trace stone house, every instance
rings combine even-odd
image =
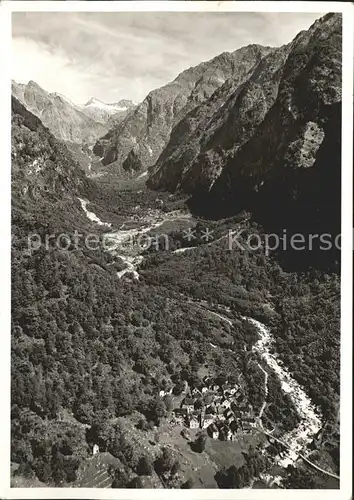
[[[231,403],[228,399],[224,398],[223,398],[220,404],[222,407],[227,408],[227,409],[231,407]]]
[[[234,398],[232,399],[236,398],[236,389],[232,388],[230,390],[224,391],[224,396],[230,398]]]
[[[234,420],[235,420],[234,414],[233,413],[230,409],[226,409],[224,412],[225,422],[229,424]]]
[[[225,419],[224,413],[225,409],[224,407],[219,406],[217,409],[216,413],[216,417],[221,421],[224,421]]]
[[[220,395],[218,395],[214,397],[214,401],[213,399],[215,405],[220,405],[223,399],[224,398]]]
[[[189,412],[191,412],[194,410],[195,400],[194,398],[190,398],[186,397],[182,402],[182,403],[181,407]]]
[[[99,446],[96,444],[94,444],[93,449],[93,455],[96,455],[99,451]]]
[[[177,424],[184,424],[185,422],[185,420],[188,415],[188,413],[186,409],[180,408],[175,408],[172,413],[174,418],[174,422]]]
[[[212,405],[208,405],[205,410],[205,414],[213,415],[214,413],[214,416],[216,412],[216,408],[215,404],[210,404]]]
[[[213,423],[209,426],[208,427],[208,433],[212,439],[218,439],[219,437],[219,431],[215,423]]]
[[[225,434],[226,440],[228,440],[229,441],[233,439],[233,435],[232,431],[228,428],[225,430]]]
[[[192,429],[193,428],[195,429],[200,427],[198,426],[200,426],[198,417],[194,415],[191,415],[188,420],[189,427]]]
[[[215,418],[213,415],[207,414],[202,418],[201,419],[201,428],[204,429],[208,428],[213,422],[214,422]]]

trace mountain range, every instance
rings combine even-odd
[[[294,230],[323,230],[340,231],[341,93],[342,59],[341,15],[328,14],[314,23],[308,31],[300,32],[291,43],[271,51],[260,61],[241,83],[235,80],[227,82],[210,97],[185,116],[173,130],[168,144],[150,171],[148,185],[154,189],[181,190],[192,195],[194,207],[212,216],[224,216],[249,208],[261,221],[280,227],[294,226]]]
[[[242,186],[242,191],[247,194],[271,190],[270,184],[275,183],[296,171],[300,176],[305,172],[326,168],[320,161],[322,149],[328,147],[328,142],[340,138],[340,130],[335,128],[339,118],[341,99],[341,16],[330,14],[315,22],[309,30],[299,33],[291,43],[271,51],[249,72],[243,81],[229,80],[208,99],[186,115],[173,130],[168,144],[151,170],[149,182],[151,187],[172,190],[179,188],[189,193],[212,192],[226,200],[226,190],[229,190],[229,199],[239,197],[240,193],[236,194],[237,186]]]
[[[106,104],[92,97],[85,105],[80,105],[74,104],[71,100],[59,93],[50,93],[41,88],[36,82],[30,81],[26,84],[22,84],[12,81],[12,93],[27,109],[40,118],[42,122],[53,134],[57,138],[65,142],[80,144],[92,144],[101,136],[105,134],[109,128],[117,124],[120,120],[124,119],[128,112],[136,106],[130,101],[126,100],[122,100],[114,104]]]
[[[47,126],[54,136],[68,142],[94,144],[93,153],[99,158],[107,173],[118,174],[125,171],[134,176],[146,173],[148,187],[159,190],[182,191],[192,196],[194,207],[212,216],[224,216],[245,209],[257,210],[263,215],[270,211],[269,218],[287,219],[304,211],[309,221],[319,223],[325,219],[338,226],[339,214],[334,208],[340,196],[340,177],[338,173],[340,156],[341,83],[341,14],[327,14],[312,25],[309,30],[300,32],[290,44],[276,48],[249,45],[230,53],[226,52],[184,71],[168,84],[150,92],[139,105],[125,99],[110,105],[91,97],[85,105],[79,106],[57,93],[48,93],[31,80],[26,86],[13,82],[12,89],[14,95]],[[275,197],[286,210],[278,211],[270,201]],[[323,187],[320,192],[317,188],[319,181]]]
[[[327,224],[339,229],[340,186],[341,100],[341,53],[342,43],[340,14],[327,14],[312,25],[309,30],[300,32],[289,44],[276,48],[249,45],[230,53],[225,53],[181,73],[173,82],[151,92],[133,112],[96,143],[93,150],[100,157],[109,173],[120,167],[130,172],[140,173],[148,170],[147,185],[153,189],[184,192],[192,196],[194,208],[210,216],[226,216],[244,209],[256,210],[266,220],[277,220],[279,226],[293,219],[305,221],[310,226]],[[279,204],[271,203],[275,198]],[[277,205],[284,207],[280,212]]]
[[[273,50],[269,47],[252,45],[240,49],[232,53],[224,52],[211,60],[200,64],[184,71],[174,80],[161,88],[151,91],[146,97],[127,118],[96,143],[93,151],[99,156],[104,157],[103,161],[104,165],[114,164],[109,167],[110,171],[122,166],[127,171],[143,171],[155,164],[170,139],[173,130],[183,118],[202,103],[207,100],[226,82],[233,78],[241,83],[251,69],[255,67],[264,55]]]
[[[300,32],[291,43],[277,48],[249,45],[230,53],[226,52],[184,71],[168,84],[150,92],[139,105],[125,99],[110,105],[91,97],[85,105],[79,106],[57,93],[48,93],[31,80],[26,86],[13,82],[12,93],[48,127],[55,137],[68,142],[93,145],[93,153],[99,157],[106,173],[120,175],[122,171],[134,176],[146,175],[148,187],[156,190],[181,191],[190,195],[194,209],[212,217],[229,215],[244,209],[258,212],[264,219],[283,224],[293,218],[322,226],[324,221],[332,227],[339,227],[340,170],[341,70],[341,14],[327,14],[312,25],[309,30]],[[284,208],[280,212],[271,201],[275,199]]]

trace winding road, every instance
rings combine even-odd
[[[258,418],[261,419],[263,415],[264,410],[267,404],[268,388],[268,373],[258,362],[257,364],[260,369],[264,374],[264,384],[265,398],[260,410]]]
[[[336,479],[340,480],[339,476],[335,474],[325,470],[320,467],[312,462],[301,453],[299,453],[298,456],[300,458],[310,465],[311,466],[319,471],[324,474]],[[282,440],[274,436],[270,432],[265,430],[262,426],[258,426],[257,430],[265,435],[266,435],[279,443],[284,447],[290,450],[291,449],[289,445],[287,444]]]

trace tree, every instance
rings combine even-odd
[[[173,465],[174,465],[174,458],[172,453],[170,449],[166,448],[163,448],[163,450],[162,455],[155,460],[154,465],[155,470],[157,474],[161,475],[171,470]]]
[[[147,431],[148,429],[148,423],[145,417],[140,419],[139,420],[136,426],[138,428],[136,429]]]
[[[177,474],[177,473],[180,469],[180,464],[178,460],[175,460],[171,468],[170,472],[171,476],[173,476]]]
[[[140,477],[135,477],[128,483],[127,487],[130,488],[144,488],[144,486]]]
[[[160,398],[158,398],[151,400],[151,401],[148,408],[148,420],[153,420],[157,426],[159,426],[161,418],[165,417],[166,415],[166,407],[164,403]]]
[[[128,472],[125,468],[117,468],[114,473],[114,476],[111,488],[126,488],[130,480]]]
[[[216,473],[215,478],[219,488],[225,489],[238,488],[243,488],[243,474],[238,472],[237,468],[234,466],[232,466],[227,469],[224,469]]]
[[[98,445],[102,451],[106,451],[114,438],[114,431],[113,427],[108,424],[108,422],[95,422],[87,432],[87,441],[91,444],[98,444]]]
[[[198,437],[191,445],[192,450],[198,453],[202,453],[205,449],[207,438],[205,434],[202,434],[198,436]]]
[[[164,399],[164,403],[166,408],[168,412],[172,411],[174,405],[173,404],[173,400],[171,396],[169,395],[167,395]]]
[[[288,474],[284,481],[284,487],[291,489],[310,489],[321,488],[317,484],[316,477],[312,471],[301,469],[297,467],[292,466],[288,466],[287,470]]]
[[[151,460],[148,456],[144,455],[139,459],[139,461],[137,467],[137,471],[138,475],[151,475],[153,471],[153,465]]]
[[[193,488],[194,484],[194,482],[190,477],[186,482],[181,485],[181,489],[189,489]]]

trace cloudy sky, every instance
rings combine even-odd
[[[150,90],[161,86],[172,80],[182,71],[225,51],[233,51],[242,46],[252,43],[275,46],[289,42],[300,30],[307,29],[322,14],[300,13],[159,13],[154,12],[112,13],[33,13],[13,13],[13,80],[23,83],[33,80],[50,92],[59,92],[67,96],[77,103],[84,103],[92,96],[107,102],[115,102],[123,98],[141,101]]]

